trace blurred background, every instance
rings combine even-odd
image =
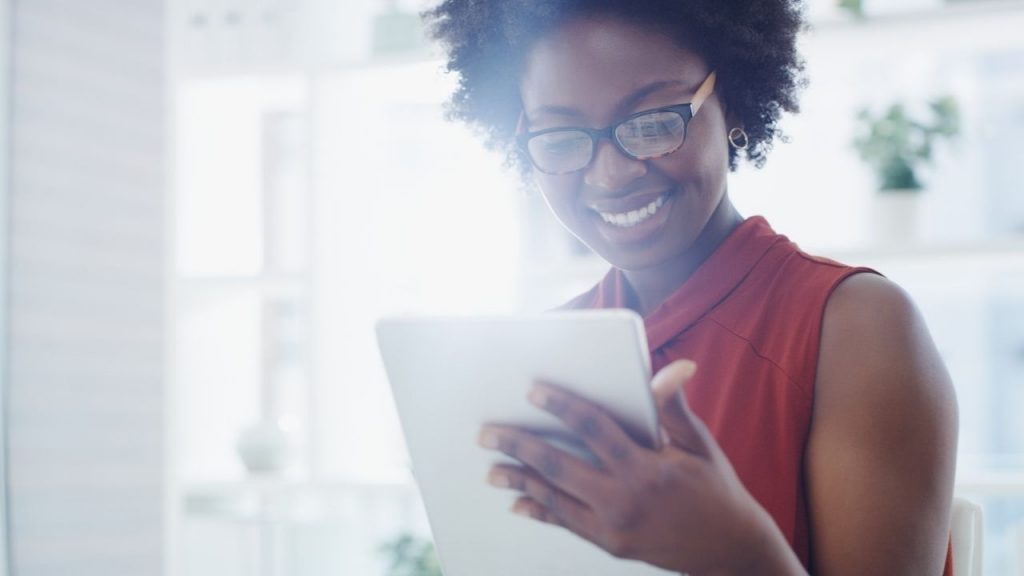
[[[444,122],[443,103],[454,84],[422,33],[417,15],[429,2],[389,0],[0,0],[0,249],[4,254],[0,290],[3,456],[0,460],[0,572],[11,575],[386,576],[431,574],[415,567],[429,535],[374,340],[373,323],[381,314],[534,312],[556,305],[598,281],[605,266],[555,224],[535,192],[527,191],[465,127]],[[808,0],[810,28],[801,41],[810,81],[801,113],[783,123],[790,142],[777,145],[763,171],[744,166],[730,180],[730,191],[742,214],[760,214],[808,251],[875,268],[905,286],[920,304],[957,386],[961,419],[957,493],[984,505],[986,574],[1024,575],[1024,146],[1024,0]]]

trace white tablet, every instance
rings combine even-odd
[[[594,576],[663,576],[671,573],[639,562],[618,559],[566,530],[515,515],[509,511],[517,493],[488,486],[485,480],[489,468],[504,456],[477,446],[479,428],[486,422],[514,424],[557,433],[567,431],[557,419],[527,402],[527,394],[536,378],[559,384],[607,408],[638,441],[655,447],[659,437],[656,410],[650,388],[651,370],[643,320],[628,310],[553,312],[532,316],[469,318],[388,318],[377,323],[378,341],[445,576],[565,576],[583,574]]]

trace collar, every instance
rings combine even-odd
[[[772,247],[781,242],[788,242],[787,238],[774,232],[766,220],[759,215],[747,219],[736,228],[673,294],[644,318],[649,347],[652,353],[692,326],[724,300],[737,288]],[[626,307],[632,289],[621,270],[612,267],[597,287],[594,306],[603,308]]]

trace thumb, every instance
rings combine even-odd
[[[691,453],[704,456],[711,456],[711,447],[709,441],[709,433],[703,423],[690,409],[685,398],[684,386],[695,374],[698,365],[689,360],[677,360],[662,368],[652,380],[655,400],[657,405],[662,427],[672,445]]]

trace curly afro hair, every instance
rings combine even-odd
[[[458,86],[448,106],[448,118],[464,121],[482,132],[488,148],[506,150],[510,163],[526,173],[530,163],[514,145],[516,126],[521,108],[518,82],[527,53],[537,40],[572,19],[589,15],[603,15],[623,19],[640,25],[655,27],[702,56],[717,73],[716,91],[747,132],[749,140],[746,156],[760,169],[774,140],[782,136],[777,124],[783,112],[798,112],[797,90],[804,85],[803,64],[796,50],[796,39],[803,26],[800,0],[447,0],[423,14],[431,36],[445,47],[448,55],[447,70],[457,75]],[[737,151],[730,147],[730,169],[737,167]]]

